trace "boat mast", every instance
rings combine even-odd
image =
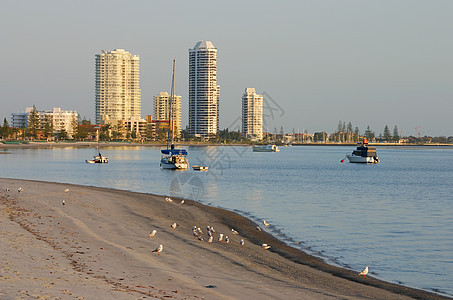
[[[171,140],[173,144],[174,132],[174,128],[172,128],[172,102],[174,97],[175,87],[175,60],[174,58],[173,63],[172,80],[171,93],[169,101],[169,124],[167,140],[167,151],[169,147],[170,134],[170,130],[172,133]]]

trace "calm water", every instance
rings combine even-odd
[[[53,149],[6,149],[12,154],[0,155],[0,177],[53,181],[114,188],[196,199],[204,203],[237,211],[259,222],[264,219],[272,224],[268,230],[294,246],[321,257],[333,264],[360,271],[368,264],[373,276],[389,281],[438,292],[453,296],[453,152],[453,148],[377,148],[381,163],[374,165],[339,163],[345,154],[352,151],[353,147],[288,147],[277,153],[253,153],[250,147],[188,147],[190,164],[210,165],[209,172],[177,171],[159,170],[160,148],[140,147],[113,147],[104,149],[102,154],[109,157],[111,163],[104,165],[94,165],[83,163],[97,153],[93,149],[75,148]]]

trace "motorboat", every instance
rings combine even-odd
[[[379,158],[377,156],[375,147],[368,147],[368,143],[366,138],[362,142],[358,142],[356,150],[353,151],[351,155],[346,155],[350,163],[368,163],[372,164],[377,163],[379,162]]]
[[[253,152],[278,152],[281,150],[274,144],[270,144],[268,145],[257,145],[253,146]]]
[[[93,156],[95,157],[91,160],[86,160],[86,163],[94,164],[97,163],[108,163],[108,157],[102,156],[100,152],[98,156]]]
[[[182,169],[180,170],[188,169],[189,165],[187,157],[188,153],[185,149],[175,149],[173,144],[172,146],[171,144],[171,149],[167,149],[161,150],[162,156],[160,163],[160,167],[163,169]]]

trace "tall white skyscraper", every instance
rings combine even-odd
[[[219,127],[219,91],[220,87],[217,84],[217,50],[210,41],[199,41],[193,49],[189,49],[189,133],[206,137],[212,134],[217,134]]]
[[[246,88],[246,89],[242,97],[242,134],[248,138],[259,140],[263,139],[263,96],[256,93],[255,88]]]
[[[131,54],[123,49],[117,49],[108,52],[103,50],[101,54],[97,54],[95,60],[95,65],[96,69],[95,74],[95,115],[97,124],[114,124],[119,121],[123,121],[140,119],[141,109],[141,92],[139,86],[139,56]]]
[[[168,121],[170,116],[170,106],[171,104],[171,109],[172,113],[171,118],[172,128],[176,137],[180,137],[181,129],[181,96],[175,95],[174,94],[173,99],[170,104],[170,102],[171,95],[166,92],[161,92],[158,96],[154,96],[154,119],[160,121]]]

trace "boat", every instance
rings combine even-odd
[[[94,156],[94,159],[90,160],[86,160],[86,163],[94,164],[97,163],[108,163],[108,157],[102,156],[100,152],[98,156]]]
[[[191,167],[194,169],[192,170],[199,171],[208,171],[208,166],[201,166],[195,165]]]
[[[171,132],[172,126],[171,116],[172,114],[172,106],[171,104],[174,97],[175,83],[174,84],[175,72],[175,60],[173,60],[172,88],[171,90],[170,103],[169,122],[167,140],[167,145],[166,149],[162,150],[161,151],[162,156],[160,161],[160,165],[161,169],[176,169],[183,170],[188,169],[189,165],[187,156],[189,155],[185,149],[175,149],[175,146],[171,142],[171,146],[169,150],[170,136],[173,143],[173,132]]]
[[[253,152],[278,152],[281,150],[274,144],[270,144],[265,146],[263,145],[257,145],[253,146]]]
[[[365,138],[362,142],[358,142],[356,150],[353,151],[351,155],[346,155],[350,163],[369,163],[373,164],[379,162],[379,158],[377,156],[375,147],[368,147],[368,142]]]

